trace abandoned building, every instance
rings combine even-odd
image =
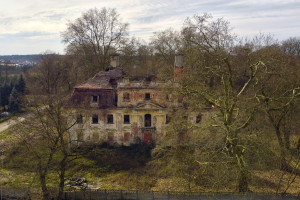
[[[69,107],[77,118],[77,122],[69,132],[69,138],[72,144],[81,144],[82,142],[101,143],[106,142],[112,145],[117,144],[126,146],[138,142],[143,142],[147,144],[153,144],[164,132],[164,130],[168,123],[167,109],[171,106],[176,106],[177,102],[171,99],[170,95],[166,95],[162,88],[167,83],[158,81],[154,78],[146,80],[134,81],[129,80],[119,63],[119,55],[112,55],[110,66],[104,70],[99,72],[92,78],[81,84],[76,86],[69,101]],[[180,82],[182,79],[183,65],[183,55],[176,55],[174,67],[174,82]]]

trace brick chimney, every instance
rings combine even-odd
[[[176,54],[175,56],[174,71],[174,82],[181,82],[183,77],[183,61],[184,55],[182,54]]]
[[[112,54],[111,56],[110,54],[111,61],[110,62],[110,66],[116,68],[114,67],[119,67],[119,63],[120,65],[119,60],[119,54]]]

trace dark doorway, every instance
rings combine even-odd
[[[145,127],[151,127],[151,115],[150,114],[146,114],[145,117]]]

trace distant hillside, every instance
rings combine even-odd
[[[41,55],[39,54],[35,54],[31,55],[3,55],[1,56],[0,54],[0,60],[17,61],[24,61],[35,62],[39,62],[41,59]]]
[[[11,66],[21,67],[26,66],[34,66],[38,64],[41,60],[41,55],[39,54],[35,54],[33,55],[6,55],[0,56],[0,66],[6,65]]]

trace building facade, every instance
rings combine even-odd
[[[177,101],[173,99],[162,90],[166,83],[157,81],[155,77],[147,80],[134,81],[130,81],[123,70],[119,65],[119,56],[114,54],[111,58],[111,63],[109,67],[98,73],[92,78],[81,84],[75,87],[67,107],[77,117],[77,123],[69,130],[69,139],[72,145],[79,145],[85,142],[100,144],[106,142],[112,145],[123,145],[128,146],[135,143],[142,142],[146,144],[154,144],[157,139],[164,134],[165,128],[168,123],[168,108],[177,106]],[[180,82],[182,78],[183,66],[183,55],[178,55],[175,57],[174,74],[174,82]]]

